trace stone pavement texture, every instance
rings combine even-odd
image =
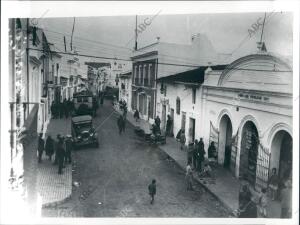
[[[212,194],[229,209],[233,211],[238,209],[238,196],[240,185],[240,181],[232,175],[230,171],[227,170],[220,166],[213,167],[214,182],[210,182],[210,180],[199,178],[197,174],[194,175],[195,180],[198,182]],[[187,151],[181,151],[179,143],[173,138],[167,138],[167,142],[166,145],[159,145],[159,148],[167,154],[184,170],[185,170],[187,163]],[[274,201],[269,200],[269,203],[267,207],[267,211],[268,217],[273,218],[279,218],[281,213],[280,202]],[[139,122],[136,122],[131,112],[127,112],[127,120],[133,125],[142,129],[145,127],[149,127],[149,123],[144,120],[139,120]],[[258,193],[252,189],[253,194],[256,199],[258,198]],[[115,110],[118,110],[117,106]]]
[[[63,174],[61,175],[58,174],[58,166],[53,164],[54,156],[51,163],[47,157],[44,152],[42,160],[42,163],[38,164],[37,189],[38,193],[42,198],[42,206],[45,207],[52,206],[61,203],[66,200],[71,196],[72,192],[72,165],[66,165],[66,168],[63,169]],[[70,134],[71,129],[70,126],[70,119],[51,119],[49,124],[45,135],[45,139],[51,133],[52,138],[56,138],[57,134],[65,135]]]
[[[167,154],[155,146],[150,145],[142,138],[136,135],[132,125],[128,122],[124,133],[120,134],[118,132],[117,121],[118,115],[111,107],[111,102],[105,101],[103,106],[98,109],[98,116],[93,120],[94,125],[97,129],[99,140],[99,147],[88,146],[74,151],[74,162],[73,181],[78,182],[78,186],[73,184],[72,198],[62,204],[55,207],[49,207],[42,210],[43,217],[117,217],[137,217],[141,218],[148,217],[182,217],[199,218],[204,217],[223,218],[229,216],[228,210],[213,196],[204,189],[199,183],[195,183],[193,192],[186,190],[185,174],[182,170],[174,161],[168,160]],[[157,180],[157,194],[153,205],[150,204],[150,197],[148,193],[148,186],[153,178]]]

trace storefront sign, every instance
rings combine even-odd
[[[239,99],[244,99],[256,101],[268,102],[269,101],[269,97],[264,96],[256,94],[244,93],[239,93],[238,96]]]

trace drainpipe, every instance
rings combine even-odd
[[[12,40],[12,46],[9,48],[12,48],[8,51],[12,54],[10,55],[11,59],[11,84],[11,101],[10,105],[11,121],[10,139],[11,157],[11,169],[10,173],[11,177],[12,177],[14,173],[12,165],[13,163],[13,154],[14,144],[15,138],[14,140],[15,134],[15,127],[14,125],[16,112],[15,114],[15,101],[16,103],[15,94],[15,50],[13,50],[13,48],[15,45],[15,22],[16,20],[15,19],[11,19],[10,21],[9,19],[10,24]]]
[[[27,18],[27,23],[26,21],[27,26],[26,37],[27,39],[26,44],[27,42],[26,53],[26,65],[27,63],[26,67],[27,73],[26,71],[27,78],[26,76],[27,84],[27,102],[30,102],[29,95],[29,18]],[[29,113],[29,106],[27,106],[27,114],[26,118],[28,117]]]
[[[155,76],[155,91],[154,100],[155,98],[154,105],[154,116],[153,120],[156,116],[156,108],[157,104],[156,106],[157,102],[157,81],[158,67],[158,57],[156,60]]]

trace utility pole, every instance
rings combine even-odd
[[[66,43],[66,39],[64,35],[64,42],[65,52],[67,52]]]
[[[26,23],[27,24],[26,35],[27,40],[26,41],[27,46],[26,49],[26,70],[27,72],[26,71],[27,78],[26,76],[27,88],[27,102],[29,102],[30,101],[29,96],[29,18],[27,18]],[[26,119],[29,114],[29,107],[27,107],[27,114]],[[24,104],[23,107],[26,107],[26,104]],[[25,121],[25,115],[24,116],[24,123]],[[25,114],[25,109],[24,108],[24,112]]]
[[[16,103],[15,96],[16,96],[15,89],[15,85],[16,81],[15,76],[16,75],[15,70],[15,65],[16,67],[15,60],[15,50],[12,49],[15,45],[15,36],[16,18],[15,20],[14,18],[9,20],[9,24],[11,29],[12,45],[9,50],[10,58],[11,62],[12,60],[10,71],[11,69],[11,76],[10,85],[11,91],[10,89],[11,96],[10,103],[11,123],[10,136],[11,164],[10,176],[13,177],[14,173],[13,168],[13,154],[15,139],[15,131],[14,133],[15,127],[15,120],[16,110],[15,112],[16,107],[14,103],[15,101]]]
[[[75,23],[75,18],[74,16],[73,25],[71,39],[70,48],[71,46],[71,52],[72,50],[72,46],[73,36]]]
[[[135,47],[134,48],[136,52],[137,50],[137,16],[136,14],[136,18],[135,31]]]

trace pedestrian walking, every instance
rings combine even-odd
[[[117,121],[118,129],[119,127],[119,134],[121,134],[123,130],[123,125],[124,127],[123,123],[123,119],[122,115],[120,115]]]
[[[57,134],[56,141],[54,141],[54,147],[55,155],[55,159],[53,164],[56,165],[58,164],[58,153],[57,149],[58,151],[59,142],[61,138],[60,134]]]
[[[65,118],[68,118],[69,116],[69,109],[67,99],[65,98],[63,102],[63,109]]]
[[[193,178],[192,170],[191,165],[192,164],[188,163],[186,169],[186,174],[185,178],[188,192],[189,190],[193,190],[192,180]]]
[[[139,113],[140,112],[136,109],[134,113],[134,117],[136,121],[137,122],[138,122],[140,118]]]
[[[46,149],[46,155],[48,156],[50,161],[52,160],[52,156],[54,153],[54,141],[51,136],[52,135],[49,135],[46,140],[45,151]]]
[[[63,146],[63,140],[61,137],[58,143],[57,151],[58,167],[58,174],[62,174],[62,170],[64,165],[65,152]]]
[[[212,160],[216,161],[217,157],[217,153],[216,148],[214,144],[215,144],[214,141],[212,141],[208,149],[208,157],[211,161]]]
[[[183,128],[180,135],[180,144],[181,142],[180,150],[183,150],[185,146],[186,139],[185,135],[185,131]]]
[[[51,112],[52,118],[56,118],[55,106],[55,102],[53,101],[52,100],[51,107]]]
[[[268,203],[267,190],[266,188],[262,188],[260,192],[258,204],[258,208],[259,216],[257,217],[262,217],[266,218],[267,216],[267,209]]]
[[[122,130],[125,134],[126,122],[126,117],[123,116],[122,119]]]
[[[158,129],[160,130],[160,127],[161,121],[158,115],[155,119],[155,121],[154,121]]]
[[[38,163],[41,163],[42,161],[42,157],[45,145],[43,138],[42,139],[43,134],[41,132],[38,139]]]
[[[123,115],[124,119],[126,119],[127,113],[127,106],[125,102],[125,105],[123,107]]]
[[[71,153],[73,150],[73,142],[72,137],[71,135],[67,135],[66,137],[65,144],[66,153],[65,158],[65,164],[69,163],[69,165],[72,161],[71,157]]]
[[[282,190],[281,191],[281,218],[291,218],[292,212],[291,213],[292,197],[292,183],[290,179],[285,182]]]
[[[192,154],[193,161],[192,159],[193,163],[193,166],[196,170],[198,167],[198,155],[199,149],[198,151],[199,147],[199,143],[197,139],[196,139],[194,143],[193,150],[193,156]]]
[[[268,181],[268,186],[271,196],[272,200],[275,200],[277,198],[279,181],[279,178],[277,174],[277,170],[276,168],[272,168],[272,173]]]
[[[197,160],[198,160],[197,166],[197,170],[200,172],[202,169],[202,164],[204,161],[205,157],[204,157],[206,153],[205,154],[204,145],[203,138],[200,138],[200,140],[198,144]]]
[[[154,198],[156,194],[156,181],[154,178],[151,183],[151,184],[148,185],[148,189],[151,200],[150,203],[153,204],[154,202]]]
[[[64,110],[63,103],[61,102],[59,102],[58,105],[59,117],[60,119],[63,118],[64,114]]]
[[[166,129],[166,136],[171,136],[169,137],[173,136],[172,131],[171,133],[172,124],[173,126],[173,121],[170,115],[167,116]]]

